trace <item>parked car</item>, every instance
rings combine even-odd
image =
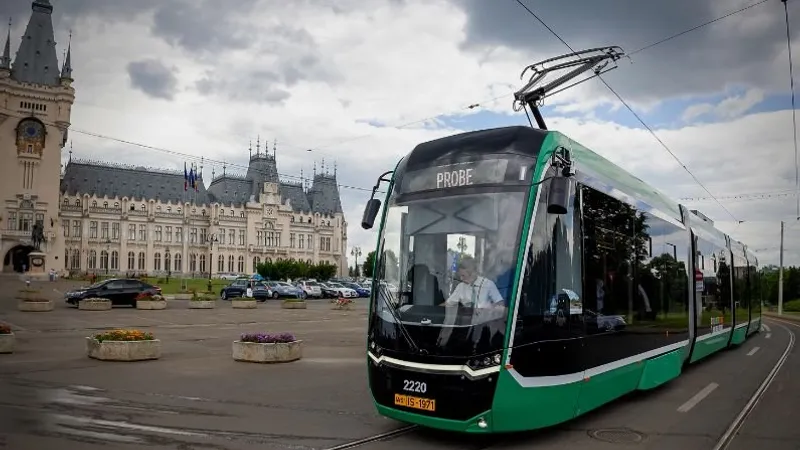
[[[254,299],[262,302],[273,296],[271,289],[262,282],[254,282],[247,279],[237,279],[220,291],[220,296],[224,301],[230,298],[245,297],[246,295],[248,286],[253,288],[252,294]]]
[[[65,294],[65,303],[77,306],[79,301],[88,298],[104,298],[112,301],[112,305],[125,305],[136,306],[136,298],[139,294],[146,293],[154,295],[161,295],[162,290],[158,287],[136,279],[126,279],[107,279],[88,286],[68,291]]]
[[[291,285],[290,283],[278,281],[265,281],[264,284],[270,289],[272,293],[271,297],[274,299],[285,298],[306,298],[307,296],[304,290],[296,286]]]
[[[358,297],[358,293],[354,289],[346,287],[340,283],[332,282],[327,282],[322,289],[323,293],[331,297],[335,297],[354,298]]]
[[[297,282],[296,286],[304,291],[307,297],[323,298],[323,294],[321,285],[317,281],[304,280]]]
[[[217,274],[217,278],[219,279],[226,280],[234,280],[240,277],[237,274],[231,273],[222,272]]]
[[[360,285],[354,282],[342,282],[341,285],[348,288],[355,290],[359,297],[369,297],[371,290]]]

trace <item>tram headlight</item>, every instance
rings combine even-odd
[[[468,361],[467,365],[473,370],[477,370],[494,366],[500,364],[502,357],[501,352],[493,355],[480,358],[473,359]]]
[[[502,355],[500,353],[496,353],[493,358],[493,362],[495,365],[499,365],[501,362]]]

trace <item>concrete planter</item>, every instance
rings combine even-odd
[[[0,354],[5,353],[13,353],[15,348],[15,336],[13,332],[6,334],[0,334]]]
[[[302,355],[302,340],[286,343],[261,343],[243,342],[236,340],[232,345],[233,359],[237,361],[264,363],[278,363],[295,361],[301,359]]]
[[[307,305],[305,301],[283,301],[281,304],[281,308],[284,309],[307,309]]]
[[[33,301],[30,300],[26,301],[23,300],[18,303],[18,310],[25,312],[48,312],[54,310],[54,302],[49,300]]]
[[[137,341],[98,341],[92,337],[86,337],[86,341],[87,357],[94,359],[108,361],[135,361],[152,360],[160,358],[161,354],[161,341],[157,339]]]
[[[250,300],[235,299],[231,300],[231,304],[234,309],[257,309],[257,301],[254,299]]]
[[[190,293],[179,293],[173,295],[173,299],[176,300],[191,300],[192,298],[192,294]]]
[[[112,302],[107,299],[88,299],[79,301],[78,308],[79,310],[92,311],[106,311],[112,309]]]
[[[137,300],[136,303],[136,309],[141,310],[162,310],[167,308],[167,300]]]
[[[216,308],[216,300],[197,300],[195,301],[190,301],[189,306],[190,309],[212,309]]]

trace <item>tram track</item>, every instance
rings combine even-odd
[[[731,423],[712,449],[713,450],[727,450],[733,442],[750,415],[764,396],[781,369],[788,359],[795,345],[796,339],[796,335],[787,325],[800,329],[800,324],[773,318],[768,319],[775,322],[789,334],[789,342],[785,350],[771,370],[764,379],[762,383],[748,401]]]
[[[378,434],[335,446],[324,449],[325,450],[346,450],[377,442],[394,438],[406,434],[419,428],[419,425],[409,425],[394,430]]]

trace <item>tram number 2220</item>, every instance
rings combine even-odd
[[[409,380],[403,380],[403,389],[404,391],[420,393],[426,393],[427,389],[426,383],[417,381]]]

